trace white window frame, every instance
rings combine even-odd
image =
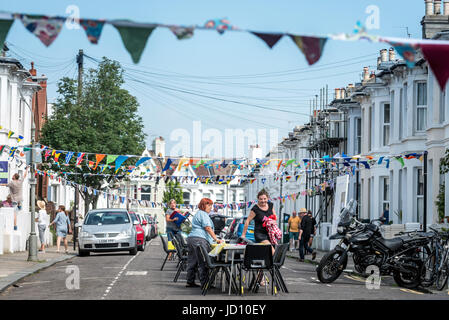
[[[382,115],[381,113],[382,119],[382,146],[387,146],[390,144],[391,136],[391,104],[389,103],[383,103],[382,106]],[[388,113],[389,117],[388,122],[385,121],[385,109],[388,104],[389,109]],[[388,127],[388,132],[386,135],[386,130]]]
[[[362,119],[358,117],[356,119],[355,117],[356,131],[356,138],[355,153],[357,154],[361,154],[362,152],[362,147],[361,149],[362,141]]]
[[[151,201],[152,187],[151,185],[145,184],[146,185],[141,185],[140,188],[141,188],[140,199],[141,200]],[[145,192],[143,191],[143,187],[146,187],[147,185],[150,189],[150,191],[149,192]],[[143,196],[149,196],[149,199],[143,199]]]
[[[222,192],[217,192],[216,195],[216,202],[220,204],[223,204],[224,202],[224,193]],[[221,198],[220,200],[218,196],[219,196],[220,194]]]
[[[440,91],[439,112],[439,123],[442,124],[446,122],[446,114],[445,110],[446,106],[446,89]]]
[[[380,185],[381,189],[380,191],[381,199],[381,205],[382,203],[381,211],[382,209],[381,215],[385,210],[385,209],[387,205],[389,209],[390,207],[390,178],[387,176],[383,176],[379,178],[381,179],[381,181]],[[387,186],[387,189],[384,188]]]
[[[428,101],[427,92],[427,81],[416,81],[415,84],[415,110],[416,108],[415,115],[416,115],[414,123],[415,125],[416,132],[425,132],[427,127],[427,105]],[[423,84],[425,85],[425,90],[423,91],[425,94],[425,99],[424,104],[419,104],[419,95],[418,97],[419,92],[418,87]],[[419,128],[418,123],[419,125],[420,119],[419,115],[421,110],[423,110],[424,117],[423,122],[423,124],[424,128]]]
[[[421,208],[422,212],[420,212],[420,204],[421,202],[423,207],[424,205],[424,192],[425,192],[424,188],[424,184],[423,179],[424,181],[423,173],[423,169],[421,168],[416,168],[415,176],[416,190],[416,210],[413,210],[416,212],[415,217],[415,222],[423,223],[424,207]],[[422,194],[420,191],[420,184],[422,184]],[[422,182],[419,181],[422,179]]]

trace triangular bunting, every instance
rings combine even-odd
[[[283,34],[276,34],[264,33],[250,32],[262,40],[271,48],[273,48],[281,38],[282,38]]]
[[[298,36],[290,35],[290,36],[294,42],[303,53],[304,54],[309,65],[312,65],[317,62],[320,58],[324,49],[325,43],[326,45],[327,38],[310,37],[304,36]]]
[[[104,20],[96,20],[80,19],[79,23],[83,28],[85,31],[89,41],[93,44],[98,44],[99,39],[105,22]]]
[[[38,37],[45,46],[49,47],[59,34],[66,19],[59,17],[51,17],[35,15],[19,15],[19,17],[26,29]]]

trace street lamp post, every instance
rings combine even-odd
[[[28,248],[29,252],[28,257],[28,261],[38,261],[37,252],[37,238],[35,228],[35,206],[36,180],[34,172],[35,152],[34,147],[35,149],[35,128],[34,117],[33,115],[31,126],[31,159],[30,168],[31,166],[30,173],[29,181],[31,188],[31,212],[30,216],[31,220],[31,229],[29,239],[29,243]]]

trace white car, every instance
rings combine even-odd
[[[139,217],[141,224],[141,225],[144,230],[145,235],[145,239],[146,241],[150,240],[150,234],[151,226],[148,222],[144,214],[140,213],[136,213]]]

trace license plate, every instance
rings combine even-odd
[[[113,243],[114,241],[114,239],[103,239],[105,240],[100,240],[100,243]]]

